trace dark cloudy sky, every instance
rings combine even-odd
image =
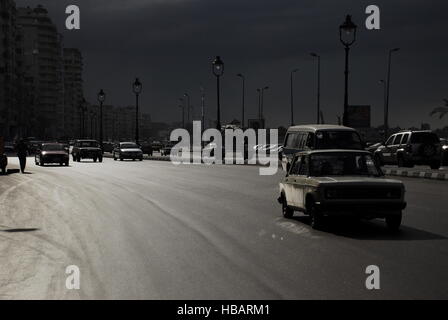
[[[198,113],[200,104],[200,83],[206,88],[207,117],[215,119],[216,101],[215,80],[211,73],[210,63],[217,54],[225,61],[225,72],[222,82],[222,116],[225,121],[241,117],[241,98],[240,79],[234,75],[241,72],[247,76],[246,106],[247,112],[246,119],[257,115],[257,87],[268,85],[272,88],[265,94],[265,115],[270,126],[287,125],[289,121],[289,76],[291,69],[297,68],[295,92],[297,122],[304,123],[315,122],[316,64],[308,52],[315,51],[322,55],[322,107],[326,122],[336,122],[336,116],[342,113],[344,52],[339,40],[338,27],[348,12],[359,26],[358,39],[351,49],[350,104],[371,104],[373,125],[381,124],[383,117],[383,92],[377,80],[385,78],[388,48],[400,47],[401,51],[395,55],[392,68],[390,125],[417,126],[422,122],[431,123],[433,127],[441,127],[448,124],[448,118],[440,120],[428,115],[433,107],[442,105],[442,98],[448,98],[448,4],[446,0],[333,1],[289,0],[36,0],[16,0],[19,6],[43,4],[50,11],[50,15],[63,34],[65,46],[81,48],[85,62],[84,76],[86,97],[91,101],[96,101],[96,92],[102,87],[107,93],[107,104],[130,105],[135,101],[130,86],[135,76],[139,76],[144,86],[142,97],[143,108],[151,113],[155,121],[166,121],[180,118],[177,99],[185,92],[189,93]],[[70,4],[79,5],[81,12],[81,31],[65,31],[65,7]],[[372,3],[381,8],[381,31],[368,31],[365,27],[365,7]]]

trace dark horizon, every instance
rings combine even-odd
[[[40,3],[49,10],[50,17],[64,36],[64,47],[78,47],[84,56],[84,93],[89,102],[96,103],[96,94],[102,87],[108,96],[105,104],[119,106],[133,105],[134,101],[131,85],[135,77],[139,77],[143,84],[141,99],[142,110],[150,113],[154,121],[179,121],[178,99],[187,91],[195,108],[195,118],[199,118],[200,84],[206,89],[206,117],[215,119],[216,109],[215,80],[211,72],[211,61],[219,54],[225,62],[225,72],[222,81],[222,122],[241,118],[241,80],[235,75],[242,72],[246,77],[246,119],[256,118],[258,98],[256,88],[267,85],[271,88],[265,93],[265,114],[268,126],[289,125],[289,74],[292,69],[299,68],[295,76],[295,123],[315,123],[316,89],[316,63],[309,53],[316,52],[322,56],[322,91],[321,106],[326,123],[337,123],[337,115],[342,115],[344,52],[339,40],[338,29],[346,14],[351,14],[358,27],[358,37],[350,52],[350,72],[349,103],[355,105],[372,105],[372,126],[382,125],[383,116],[383,91],[377,80],[385,78],[388,49],[400,47],[401,51],[394,55],[392,69],[389,126],[409,127],[427,123],[433,128],[441,128],[447,125],[446,119],[428,115],[434,107],[441,106],[448,90],[443,71],[448,69],[447,48],[444,32],[448,27],[444,13],[448,8],[444,1],[432,1],[418,4],[401,1],[374,3],[381,8],[381,31],[368,31],[363,24],[367,16],[364,11],[369,2],[363,1],[318,2],[270,1],[253,2],[188,0],[158,1],[127,1],[125,5],[118,1],[63,1],[17,0],[17,6],[36,6]],[[65,7],[70,4],[79,5],[81,12],[81,31],[69,31],[65,29]]]

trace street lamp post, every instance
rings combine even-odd
[[[242,116],[241,127],[244,128],[245,124],[245,76],[242,74],[240,73],[236,75],[242,79]]]
[[[179,98],[180,104],[179,106],[182,110],[182,128],[185,128],[185,109],[184,100],[183,98]]]
[[[388,61],[387,83],[387,89],[385,107],[385,124],[384,122],[385,130],[385,139],[387,139],[389,126],[388,122],[389,112],[389,105],[390,87],[390,83],[391,67],[391,63],[392,53],[400,50],[400,48],[396,48],[389,50]]]
[[[384,131],[385,141],[387,138],[387,132],[386,128],[387,122],[387,110],[386,112],[387,106],[387,82],[384,80],[379,80],[379,82],[378,83],[383,85],[383,101],[384,119]]]
[[[95,111],[91,110],[90,113],[90,120],[91,124],[90,133],[91,139],[95,139],[94,126],[94,119],[96,116],[96,115]]]
[[[190,107],[191,109],[190,102],[190,97],[188,93],[184,93],[184,97],[186,98],[186,102],[187,116],[187,126],[190,121]]]
[[[139,144],[139,96],[142,90],[142,84],[139,80],[139,78],[136,78],[133,84],[133,91],[136,97],[136,113],[135,132],[135,140],[136,144]]]
[[[204,88],[201,84],[200,88],[201,92],[201,127],[203,131],[205,128],[205,95]]]
[[[264,116],[264,91],[270,88],[268,87],[270,86],[266,86],[262,88],[261,89],[261,97],[260,114],[261,118],[263,121],[263,129],[265,125]]]
[[[347,15],[345,20],[343,24],[339,26],[340,38],[340,42],[344,45],[345,49],[345,73],[344,71],[345,79],[344,103],[343,124],[348,126],[348,86],[349,64],[349,53],[350,47],[356,40],[356,34],[357,26],[352,22],[351,15]]]
[[[105,92],[101,89],[97,97],[100,104],[100,126],[99,124],[100,130],[100,138],[99,136],[100,142],[100,146],[102,150],[103,146],[103,104],[105,100]]]
[[[291,122],[291,126],[295,125],[294,124],[294,95],[293,91],[294,91],[293,81],[293,75],[299,70],[297,69],[293,69],[290,74],[290,104]]]
[[[321,56],[315,53],[311,53],[311,56],[317,58],[317,124],[320,124],[320,57]]]
[[[80,113],[80,138],[84,138],[85,134],[85,113],[87,109],[86,102],[85,98],[83,98],[81,104],[79,105]]]
[[[220,57],[221,56],[216,56],[216,57],[212,64],[212,70],[217,80],[217,121],[216,125],[218,130],[221,131],[221,127],[220,106],[220,78],[223,74],[224,70],[224,64]]]

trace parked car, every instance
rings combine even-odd
[[[301,211],[310,216],[312,228],[317,228],[321,227],[326,216],[339,216],[348,215],[366,219],[385,218],[388,227],[393,230],[397,230],[401,224],[402,216],[402,210],[407,206],[404,199],[405,189],[403,183],[397,180],[385,179],[381,170],[375,163],[371,154],[366,151],[342,150],[315,150],[302,152],[295,155],[291,166],[286,176],[280,183],[280,196],[278,200],[282,205],[282,213],[285,218],[291,218],[295,210]]]
[[[69,166],[69,153],[68,148],[64,144],[58,143],[44,143],[36,150],[35,157],[35,164],[38,165],[43,166],[46,164],[57,163],[62,166],[62,165]]]
[[[442,166],[448,166],[448,139],[441,138],[440,141],[442,146],[441,163]]]
[[[95,163],[97,160],[102,163],[103,157],[103,153],[98,141],[94,140],[76,140],[73,146],[72,153],[73,161],[79,162],[83,159],[92,159]]]
[[[287,131],[284,142],[282,151],[279,156],[281,160],[283,170],[288,171],[295,153],[306,150],[337,149],[364,150],[365,145],[359,134],[355,129],[343,126],[333,125],[300,125],[290,127]]]
[[[159,151],[163,148],[163,144],[159,141],[153,141],[151,145],[152,145],[152,149],[155,153],[155,151]]]
[[[365,150],[371,152],[373,155],[374,153],[379,147],[383,145],[383,143],[382,142],[379,142],[375,143],[366,143],[366,147]]]
[[[129,159],[142,161],[143,159],[143,153],[141,149],[136,143],[132,142],[120,142],[120,143],[116,145],[113,151],[113,159],[115,160],[119,159],[121,161],[126,160],[124,159]]]
[[[379,165],[388,164],[395,164],[401,167],[412,167],[415,165],[428,165],[433,169],[439,169],[441,162],[441,155],[442,147],[439,137],[434,133],[430,131],[413,131],[407,130],[391,135],[384,144],[385,145],[379,147],[374,153],[375,159]]]

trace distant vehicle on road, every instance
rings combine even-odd
[[[371,154],[366,151],[342,150],[317,150],[301,152],[295,155],[291,166],[286,176],[280,183],[280,196],[278,200],[282,205],[282,213],[285,218],[291,218],[295,210],[301,211],[310,216],[311,220],[311,226],[318,229],[322,226],[326,216],[339,216],[348,215],[367,219],[380,218],[385,218],[388,227],[393,230],[399,229],[402,218],[402,211],[406,205],[404,198],[405,191],[403,183],[397,180],[385,179],[380,169],[375,163]]]
[[[102,163],[103,157],[103,153],[97,140],[76,140],[73,146],[72,153],[73,161],[79,162],[83,159],[92,159],[95,163],[97,160]]]
[[[391,135],[387,140],[383,146],[381,146],[375,151],[374,156],[377,163],[381,165],[386,164],[395,164],[399,167],[412,167],[415,165],[429,165],[433,169],[439,169],[441,164],[441,159],[442,147],[439,137],[434,133],[430,131],[413,131],[407,130]]]
[[[163,148],[163,144],[159,141],[153,141],[151,145],[152,145],[153,152],[154,151],[159,151]]]
[[[147,142],[143,142],[141,145],[141,148],[143,153],[149,155],[147,156],[151,156],[153,155],[153,151],[152,144]]]
[[[285,138],[282,152],[279,156],[281,160],[283,170],[288,171],[295,153],[306,150],[340,149],[360,150],[364,150],[365,145],[359,134],[355,129],[343,126],[317,124],[315,125],[305,125],[293,126],[288,129]]]
[[[162,149],[160,151],[161,155],[164,156],[169,156],[171,153],[172,148],[176,145],[176,143],[170,142],[168,143],[166,143]]]
[[[115,160],[119,159],[121,161],[127,159],[143,161],[143,153],[141,149],[136,143],[132,142],[120,142],[120,143],[116,145],[113,151],[113,159]]]
[[[68,149],[64,144],[58,143],[43,143],[36,152],[35,157],[35,164],[38,165],[43,166],[46,164],[57,163],[62,166],[62,165],[69,166],[69,153]]]

